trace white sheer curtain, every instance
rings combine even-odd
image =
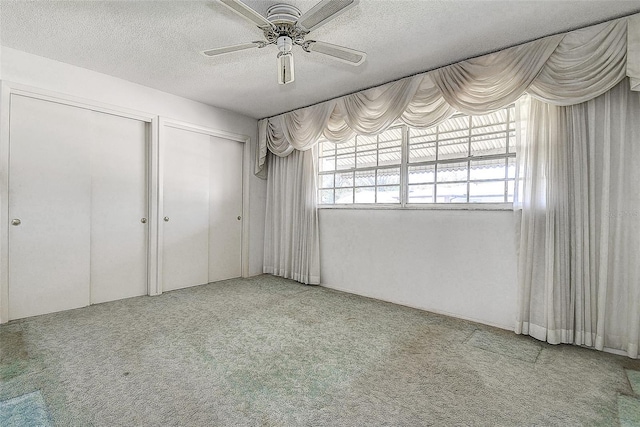
[[[553,106],[536,100],[523,100],[519,106],[526,114],[526,131],[521,135],[518,148],[519,178],[523,181],[516,201],[522,209],[518,260],[519,308],[516,331],[553,343],[572,343],[591,346],[601,350],[605,347],[626,351],[630,357],[637,358],[640,332],[640,94],[629,91],[629,82],[625,81],[603,95],[584,103],[566,107]]]
[[[315,148],[307,151],[295,151],[286,157],[271,156],[268,170],[267,189],[267,202],[265,226],[265,247],[263,272],[289,278],[307,284],[320,284],[320,275],[317,202]]]
[[[568,176],[566,176],[567,146],[561,142],[566,138],[566,108],[550,105],[528,97],[520,101],[518,116],[524,135],[518,135],[517,155],[518,161],[517,179],[521,181],[515,196],[515,205],[521,209],[518,252],[518,297],[519,306],[516,332],[533,336],[553,343],[568,342],[571,329],[568,319],[570,314],[568,303],[569,282],[567,274],[569,250],[567,246],[569,238],[568,229],[562,227],[568,223]]]

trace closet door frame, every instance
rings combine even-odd
[[[162,223],[164,216],[163,210],[164,156],[164,142],[166,138],[166,128],[174,128],[243,143],[242,180],[242,220],[241,243],[241,277],[249,277],[248,257],[249,249],[249,193],[248,189],[250,166],[250,137],[248,136],[196,125],[187,122],[160,117],[158,135],[159,149],[158,166],[158,180],[157,185],[158,191],[157,216],[155,220],[156,226],[155,231],[157,247],[156,258],[154,262],[157,267],[155,271],[156,275],[154,282],[157,287],[153,290],[155,294],[161,294],[163,289],[162,283],[163,237],[163,228]]]
[[[9,313],[9,276],[8,272],[9,264],[9,200],[10,130],[11,96],[17,95],[31,98],[118,116],[145,122],[147,127],[147,145],[148,197],[147,204],[149,208],[148,217],[149,228],[147,246],[147,295],[154,295],[159,294],[157,281],[158,275],[158,234],[153,231],[158,229],[158,160],[159,156],[158,143],[158,116],[86,99],[6,81],[2,81],[0,88],[0,323],[7,323]]]

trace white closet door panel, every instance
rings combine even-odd
[[[52,102],[12,95],[10,121],[10,161],[9,218],[21,220],[20,226],[9,225],[9,319],[15,319],[89,305],[90,261],[90,199],[91,184],[89,166],[89,146],[86,135],[89,111]]]
[[[108,114],[93,112],[91,123],[91,167],[92,177],[91,220],[91,303],[98,303],[147,294],[147,233],[148,223],[142,223],[141,219],[148,216],[146,169],[147,161],[146,124],[140,121]]]
[[[189,131],[165,127],[162,142],[163,156],[163,217],[169,217],[169,222],[162,222],[164,239],[163,249],[162,288],[166,291],[208,283],[209,187],[209,136]]]
[[[209,244],[209,282],[222,280],[241,276],[242,199],[242,181],[243,143],[215,137],[211,137],[210,186],[210,199],[209,203],[210,217]]]

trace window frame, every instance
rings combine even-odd
[[[504,196],[508,198],[509,182],[515,183],[515,177],[509,178],[509,165],[516,160],[516,151],[510,152],[510,147],[515,147],[515,136],[516,124],[510,125],[515,117],[511,117],[514,103],[496,111],[505,110],[506,114],[505,121],[499,123],[505,125],[504,131],[500,131],[478,134],[473,134],[473,130],[484,126],[473,126],[473,118],[481,115],[476,116],[459,113],[454,114],[447,120],[458,117],[464,117],[468,119],[468,127],[460,129],[467,132],[466,136],[455,139],[466,139],[467,156],[439,160],[439,137],[435,138],[435,160],[430,160],[410,163],[410,133],[413,128],[403,123],[395,124],[376,136],[376,154],[380,151],[380,143],[379,136],[388,130],[400,129],[401,140],[400,149],[400,165],[369,166],[361,168],[357,168],[357,141],[354,141],[354,163],[352,168],[339,170],[337,164],[339,143],[334,147],[333,155],[323,156],[320,149],[317,154],[318,166],[317,178],[318,209],[367,209],[446,210],[513,210],[513,202],[471,202],[471,183],[496,182],[503,182],[505,189]],[[419,185],[433,185],[433,200],[437,200],[437,189],[439,184],[448,183],[466,183],[466,202],[447,202],[413,203],[409,202],[410,185],[409,180],[409,167],[433,166],[434,170],[433,182]],[[356,203],[356,188],[375,188],[375,198],[377,199],[379,185],[377,183],[377,171],[383,169],[400,169],[399,186],[399,203]],[[473,137],[489,135],[493,133],[499,134],[505,132],[506,141],[505,152],[501,153],[484,155],[475,155],[471,153]],[[505,173],[503,178],[477,179],[471,179],[471,161],[476,161],[505,159]],[[449,163],[466,163],[467,177],[466,181],[437,181],[438,165]],[[351,173],[353,177],[353,185],[349,188],[353,189],[352,203],[335,203],[336,192],[335,177],[337,173]],[[374,186],[356,186],[355,176],[358,171],[373,171],[375,175]],[[335,165],[334,170],[323,172],[319,171],[322,158],[334,157]],[[333,204],[321,204],[321,190],[333,190]],[[334,175],[333,187],[322,188],[321,183],[322,175]],[[439,133],[438,124],[435,134]],[[376,155],[376,163],[380,160]],[[514,136],[509,135],[513,132]]]
[[[352,168],[344,169],[338,169],[338,150],[339,144],[336,144],[333,155],[323,156],[321,150],[318,150],[318,165],[320,165],[323,158],[331,157],[335,158],[335,162],[334,169],[323,173],[318,170],[317,176],[318,182],[318,194],[324,190],[333,190],[334,199],[334,204],[322,204],[318,203],[318,207],[326,208],[341,207],[381,206],[394,207],[400,207],[402,199],[403,185],[403,178],[402,166],[405,162],[403,158],[406,150],[404,149],[405,137],[403,127],[406,125],[398,124],[390,126],[390,127],[384,131],[399,129],[401,130],[400,142],[397,146],[400,150],[400,161],[398,164],[386,165],[379,165],[380,140],[379,136],[385,132],[375,135],[376,141],[376,150],[368,150],[358,151],[357,141],[354,141],[353,152],[354,160]],[[398,194],[400,202],[396,203],[356,203],[356,190],[359,188],[375,188],[375,201],[378,197],[378,188],[388,188],[391,187],[399,187]],[[398,169],[400,178],[398,184],[378,184],[378,170]],[[341,188],[349,188],[353,190],[352,199],[353,203],[335,203],[336,197],[336,190]],[[375,153],[376,159],[376,165],[363,167],[358,168],[358,153]],[[374,185],[356,185],[356,173],[370,171],[374,173]],[[336,186],[335,179],[335,175],[343,173],[351,173],[353,177],[353,185],[349,186],[341,187]],[[332,187],[321,187],[321,175],[334,175],[334,182]]]

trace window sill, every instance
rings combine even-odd
[[[456,210],[479,211],[513,211],[513,203],[440,203],[438,204],[409,204],[402,206],[399,204],[349,204],[327,205],[318,205],[318,209],[337,209],[368,210]]]

